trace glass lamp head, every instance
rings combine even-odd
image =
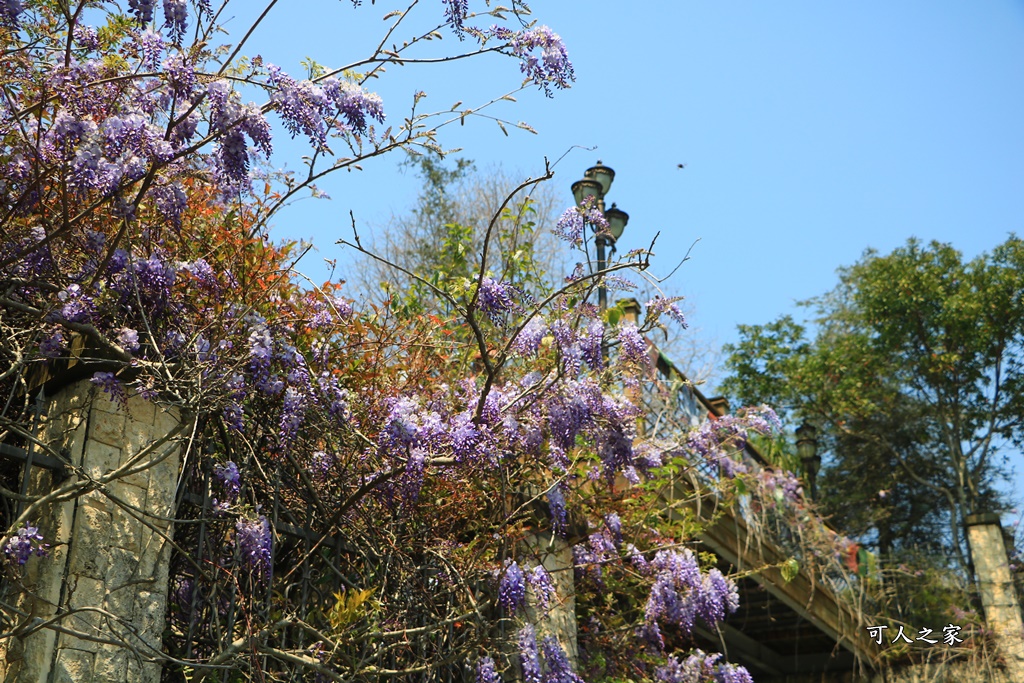
[[[615,174],[614,170],[604,165],[599,159],[596,165],[588,169],[583,176],[595,180],[600,183],[602,196],[607,194],[613,181]]]
[[[582,208],[589,197],[593,197],[595,201],[600,200],[603,196],[600,183],[595,180],[589,178],[585,178],[576,182],[571,186],[575,201],[578,207]]]
[[[613,203],[611,207],[605,211],[604,215],[609,225],[609,230],[614,240],[618,240],[623,233],[629,218],[628,214],[620,209]]]

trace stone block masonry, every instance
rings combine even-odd
[[[178,413],[133,395],[123,406],[86,380],[66,387],[50,399],[40,438],[56,450],[66,449],[77,472],[59,482],[50,471],[34,467],[27,492],[36,497],[63,491],[37,507],[32,516],[51,547],[47,557],[33,558],[25,565],[22,584],[8,586],[7,598],[22,614],[14,637],[0,640],[0,679],[9,683],[158,683],[161,669],[159,658],[166,603],[174,499],[181,458],[179,441],[169,437],[181,430]]]

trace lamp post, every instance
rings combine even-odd
[[[817,452],[818,443],[816,437],[817,429],[805,420],[795,431],[796,437],[797,452],[804,466],[810,491],[810,500],[816,500],[816,479],[821,463],[821,457]]]
[[[597,165],[586,170],[582,179],[572,184],[572,190],[576,204],[581,210],[590,200],[603,215],[609,226],[607,231],[598,231],[595,226],[595,238],[598,272],[603,271],[606,267],[606,248],[610,246],[614,254],[616,241],[622,235],[629,218],[627,213],[617,208],[614,202],[606,211],[604,199],[609,190],[615,175],[614,171],[598,160]],[[598,288],[599,307],[602,312],[607,309],[607,291],[602,283]]]

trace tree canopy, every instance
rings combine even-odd
[[[783,409],[794,419],[808,419],[824,428],[823,441],[830,453],[822,473],[821,507],[836,517],[836,523],[888,552],[916,547],[949,554],[961,569],[968,567],[962,530],[966,514],[1004,509],[1005,499],[996,486],[1005,480],[1007,453],[1020,447],[1024,433],[1024,242],[1012,235],[993,250],[966,261],[950,244],[910,242],[885,256],[869,249],[858,263],[839,270],[839,283],[833,291],[801,304],[814,311],[812,336],[788,315],[766,325],[740,326],[740,342],[727,348],[730,374],[722,388],[741,402],[766,401]]]

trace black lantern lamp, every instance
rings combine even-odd
[[[817,429],[805,420],[795,431],[797,451],[803,464],[810,491],[811,500],[816,500],[816,478],[821,466],[821,457],[817,452],[818,443],[816,437]]]
[[[604,165],[599,159],[597,164],[585,171],[584,178],[572,184],[572,190],[577,206],[582,209],[588,200],[592,201],[592,206],[601,211],[609,226],[607,232],[599,233],[595,237],[598,271],[603,271],[606,266],[606,249],[609,245],[609,236],[613,252],[615,242],[620,238],[628,222],[628,214],[621,210],[613,203],[610,209],[605,210],[604,199],[612,184],[615,174],[614,170]],[[603,312],[607,307],[607,294],[605,286],[598,286],[599,307]]]
[[[616,204],[612,203],[612,207],[605,211],[604,215],[609,225],[609,231],[614,241],[617,241],[621,236],[628,222],[629,217],[627,213],[617,208]]]

